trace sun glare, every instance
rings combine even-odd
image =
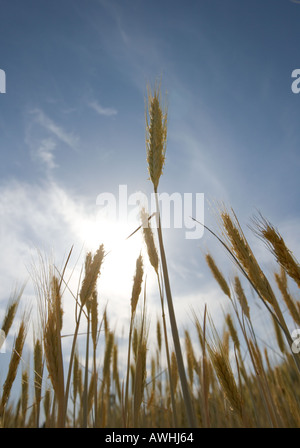
[[[85,252],[90,251],[94,252],[103,243],[106,255],[101,272],[101,291],[112,294],[121,298],[125,296],[130,300],[131,291],[133,279],[135,273],[136,261],[141,252],[143,256],[145,271],[147,274],[147,292],[151,289],[152,284],[151,266],[149,262],[141,230],[139,230],[132,234],[139,226],[140,222],[136,219],[125,221],[112,221],[105,218],[100,220],[96,219],[83,220],[78,227],[79,237],[83,243]]]

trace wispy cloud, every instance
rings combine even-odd
[[[58,150],[61,145],[66,146],[71,149],[76,151],[78,147],[79,137],[70,132],[66,131],[63,126],[60,125],[49,117],[43,110],[37,108],[30,111],[29,117],[29,121],[27,126],[25,140],[30,149],[32,159],[36,162],[41,164],[41,165],[48,173],[58,166],[56,161],[54,152]]]
[[[46,138],[41,141],[39,146],[37,147],[35,152],[32,157],[35,157],[51,170],[55,168],[58,165],[55,163],[53,151],[55,150],[56,146],[56,144],[53,139],[50,138]]]
[[[93,100],[88,103],[89,106],[100,115],[107,116],[107,117],[114,116],[119,112],[116,109],[112,108],[107,108],[100,105],[97,101]]]
[[[36,122],[53,135],[59,140],[64,143],[72,149],[76,149],[78,144],[79,138],[73,134],[66,131],[60,126],[58,125],[51,119],[40,109],[34,109],[32,112],[34,115]]]

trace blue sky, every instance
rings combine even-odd
[[[163,187],[172,191],[182,188],[228,198],[234,206],[241,207],[249,203],[249,213],[255,205],[278,219],[282,213],[295,215],[298,206],[297,175],[299,165],[298,96],[291,92],[291,72],[297,65],[296,49],[299,6],[289,1],[192,1],[186,6],[180,1],[145,2],[141,1],[90,1],[85,4],[74,0],[61,2],[27,1],[25,9],[20,1],[2,2],[1,37],[1,64],[7,76],[7,94],[1,96],[1,179],[3,184],[13,178],[19,181],[39,182],[47,176],[76,193],[86,195],[93,201],[96,194],[104,189],[111,191],[116,182],[129,184],[133,189],[142,188],[146,176],[144,142],[144,107],[145,85],[162,74],[163,87],[168,93],[169,114],[168,155]]]
[[[141,191],[148,195],[152,190],[147,171],[145,141],[145,105],[146,85],[161,77],[163,97],[167,91],[168,117],[168,143],[165,169],[159,186],[160,192],[205,193],[205,223],[217,230],[217,223],[207,201],[223,201],[234,208],[244,228],[257,208],[280,230],[296,256],[300,256],[299,232],[300,216],[299,198],[300,138],[299,122],[300,96],[291,91],[291,71],[300,68],[298,52],[300,5],[288,0],[173,0],[147,1],[141,0],[67,0],[50,2],[45,0],[1,0],[0,35],[0,68],[6,72],[6,93],[0,95],[0,222],[1,257],[0,313],[4,310],[7,297],[15,285],[26,280],[36,248],[53,252],[57,263],[62,263],[74,243],[74,264],[82,249],[102,243],[120,241],[131,227],[120,226],[95,232],[96,197],[103,192],[118,194],[119,185],[127,185],[128,194]],[[226,302],[203,263],[203,252],[209,247],[216,259],[225,260],[224,270],[230,277],[234,272],[234,268],[208,233],[198,240],[186,240],[181,230],[171,229],[165,235],[175,304],[184,325],[190,308],[209,300],[212,314],[218,312],[217,299]],[[125,255],[120,255],[121,242],[114,259],[109,260],[118,280],[108,273],[103,298],[110,301],[112,315],[117,308],[126,316],[139,244],[125,245]],[[273,262],[263,245],[255,239],[253,243],[261,262]],[[25,294],[34,301],[32,286],[29,281]]]

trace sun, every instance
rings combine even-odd
[[[83,265],[85,254],[90,251],[94,254],[100,245],[104,245],[105,255],[97,284],[99,309],[103,311],[107,307],[110,323],[118,332],[119,337],[123,338],[123,333],[128,327],[130,319],[132,286],[136,270],[137,257],[142,253],[144,270],[143,285],[137,309],[138,313],[142,311],[145,296],[147,313],[150,318],[158,313],[157,308],[159,304],[159,297],[156,274],[149,261],[146,245],[144,241],[142,229],[138,229],[141,224],[138,216],[130,217],[125,220],[109,219],[105,216],[81,215],[76,221],[75,235],[81,255],[81,261],[78,265],[79,271]]]
[[[100,219],[83,219],[77,227],[78,237],[82,241],[85,252],[91,251],[93,253],[103,243],[106,255],[103,265],[103,275],[101,280],[101,284],[109,285],[117,290],[121,288],[130,289],[135,271],[135,267],[136,261],[141,252],[145,260],[145,264],[147,264],[145,249],[145,245],[143,239],[142,231],[140,230],[131,235],[140,225],[139,221],[132,219],[127,221],[111,220],[104,217]]]

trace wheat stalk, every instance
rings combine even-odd
[[[184,365],[179,336],[173,303],[170,285],[166,258],[163,241],[159,206],[157,190],[161,174],[164,166],[165,158],[167,135],[167,114],[163,113],[160,104],[160,89],[155,88],[153,96],[148,87],[148,106],[149,120],[146,113],[146,142],[148,169],[154,190],[156,205],[157,228],[162,268],[167,301],[169,313],[171,328],[181,384],[188,419],[190,427],[195,427],[196,423],[193,406],[191,398]]]
[[[177,414],[176,409],[174,387],[172,382],[171,367],[168,339],[167,330],[164,307],[164,301],[159,274],[159,259],[157,251],[154,240],[154,236],[150,224],[150,220],[148,215],[143,208],[141,211],[141,216],[144,240],[146,244],[148,255],[150,262],[155,271],[157,278],[161,302],[163,324],[165,344],[165,348],[166,352],[168,369],[170,388],[171,399],[172,403],[173,415],[173,422],[174,428],[178,426]],[[157,321],[157,339],[159,350],[161,352],[161,334],[159,321]]]
[[[23,428],[26,424],[26,417],[28,406],[28,400],[29,396],[28,391],[29,387],[28,386],[29,378],[27,370],[23,370],[22,375],[22,382],[21,401],[22,418],[22,422],[21,424]]]
[[[104,246],[100,245],[93,258],[89,252],[86,256],[85,268],[86,269],[84,278],[81,287],[80,294],[79,294],[81,303],[79,309],[79,313],[76,322],[75,330],[73,338],[67,379],[65,393],[65,418],[66,418],[70,385],[75,350],[79,328],[81,316],[82,312],[87,300],[89,299],[96,289],[96,285],[104,257]]]
[[[210,349],[210,356],[213,364],[216,370],[216,373],[221,384],[223,388],[224,392],[232,407],[238,414],[242,419],[242,401],[232,370],[227,358],[224,354],[222,350],[219,351],[214,349]]]
[[[90,330],[90,303],[89,301],[91,296],[83,303],[85,303],[87,307],[87,326],[86,341],[85,364],[84,381],[84,385],[82,401],[83,405],[82,425],[85,429],[87,427],[88,419],[88,386],[89,364],[89,352]]]
[[[51,276],[50,295],[48,299],[48,304],[47,319],[43,328],[44,334],[44,348],[48,372],[54,389],[58,405],[58,409],[57,426],[62,427],[64,426],[64,378],[63,359],[61,343],[62,315],[63,315],[61,299],[60,284],[58,280],[55,276]]]
[[[137,305],[141,290],[144,272],[142,255],[140,254],[136,262],[136,270],[135,274],[132,288],[131,301],[131,312],[129,334],[128,350],[127,359],[127,369],[125,390],[125,394],[124,409],[123,413],[124,417],[124,425],[127,426],[129,417],[128,395],[129,391],[129,378],[130,362],[131,346],[133,326],[135,315]]]
[[[118,366],[118,346],[115,342],[113,349],[113,365],[112,369],[113,373],[113,378],[117,392],[117,395],[120,402],[121,402],[121,388],[119,375]]]
[[[34,386],[36,406],[36,426],[39,427],[40,408],[41,394],[42,383],[43,371],[43,353],[41,340],[37,339],[34,346]]]
[[[28,316],[24,315],[19,327],[18,333],[14,343],[11,356],[7,375],[3,387],[2,395],[0,405],[0,417],[3,418],[3,414],[5,410],[6,405],[10,395],[12,386],[15,379],[22,354],[28,328]]]

